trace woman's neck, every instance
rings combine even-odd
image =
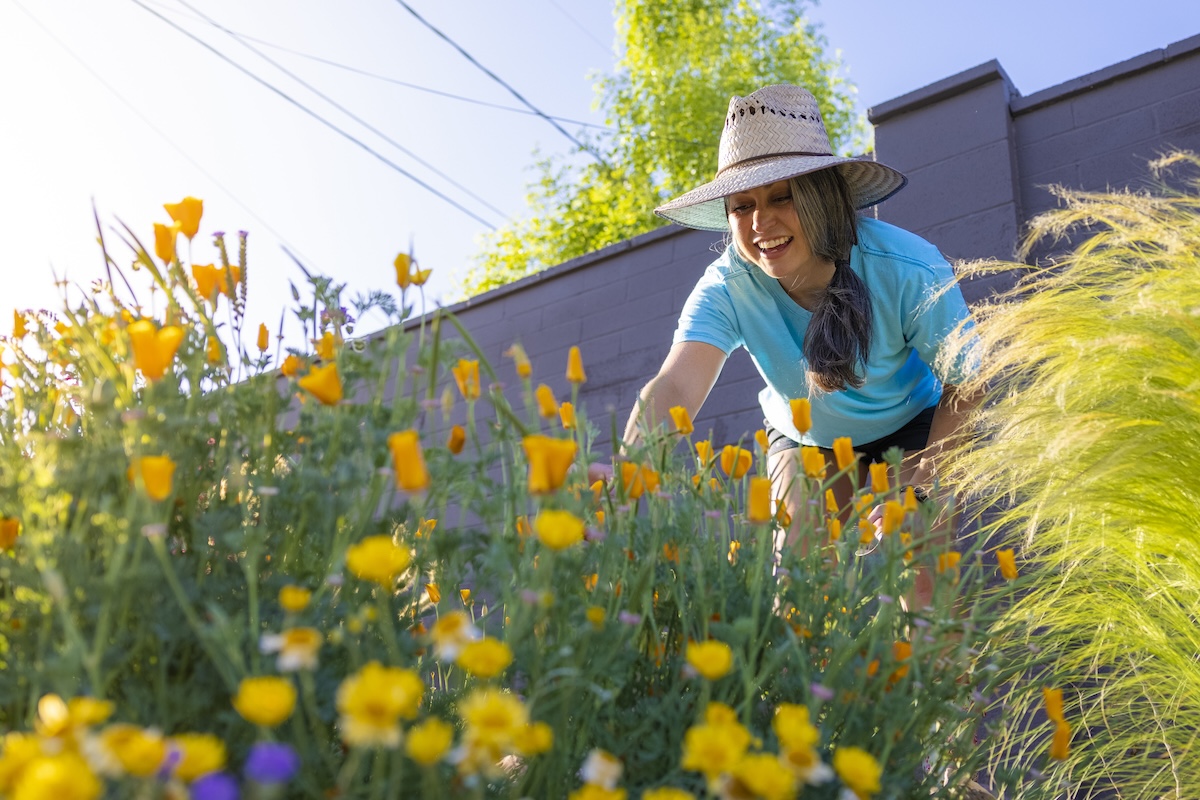
[[[819,261],[812,269],[778,281],[780,285],[792,300],[809,312],[814,312],[819,304],[836,271],[835,264],[831,261]]]

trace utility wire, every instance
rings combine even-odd
[[[491,230],[495,230],[493,225],[475,213],[411,173],[348,132],[329,121],[265,80],[231,59],[203,40],[151,8],[140,0],[131,0],[135,4],[210,51],[221,59],[314,119],[361,148],[392,169]]]
[[[140,120],[214,185],[223,192],[286,247],[298,252],[299,250],[220,181],[175,142],[172,138],[159,128],[128,99],[102,77],[64,42],[51,31],[36,17],[16,0],[10,1],[33,22],[53,41]]]
[[[555,0],[546,0],[553,6],[588,38],[598,45],[605,53],[611,55],[612,49],[594,36],[591,31],[572,15]]]
[[[221,28],[228,34],[240,40],[249,41],[338,69],[421,92],[483,107],[530,116],[539,116],[539,111],[490,102],[404,81],[273,42],[229,29]],[[626,132],[623,128],[577,120],[556,115],[548,114],[549,119],[569,124],[599,130],[611,134]],[[660,137],[668,140],[701,148],[710,146],[710,143],[675,137]],[[177,9],[147,0],[146,3],[199,21],[200,17],[184,14]]]
[[[395,1],[435,34],[453,47],[471,63],[507,90],[524,105],[550,124],[564,136],[582,150],[590,154],[604,167],[610,168],[604,159],[589,146],[585,144],[568,132],[549,116],[532,104],[511,86],[481,64],[469,53],[440,30],[424,19],[404,0]]]
[[[257,48],[243,40],[238,34],[225,27],[184,0],[177,0],[178,3],[199,16],[205,22],[232,37],[245,47],[298,83],[420,164],[502,218],[507,216],[504,212],[489,203],[469,188],[459,183],[445,173],[351,111],[295,74]]]

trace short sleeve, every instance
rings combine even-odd
[[[950,385],[960,384],[973,375],[979,367],[977,340],[974,334],[974,322],[951,267],[944,262],[915,271],[920,277],[910,289],[910,309],[904,330],[905,339],[943,383]]]
[[[692,291],[682,309],[673,339],[674,344],[685,342],[701,342],[717,347],[728,355],[743,343],[732,298],[721,273],[717,268],[710,266]]]

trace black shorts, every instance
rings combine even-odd
[[[865,444],[854,443],[854,451],[865,454],[868,463],[882,462],[884,453],[893,447],[899,447],[905,451],[922,450],[927,446],[929,434],[936,406],[930,406],[892,434]],[[791,449],[797,448],[802,445],[775,429],[768,423],[764,422],[768,440],[768,456]]]

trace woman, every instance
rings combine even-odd
[[[741,345],[748,350],[767,385],[759,394],[769,441],[769,465],[775,494],[797,520],[797,449],[801,444],[819,446],[831,463],[833,440],[848,436],[866,461],[879,461],[890,447],[902,447],[905,457],[899,480],[921,491],[933,482],[937,451],[953,436],[978,398],[961,396],[955,385],[971,368],[964,350],[952,364],[940,354],[948,334],[973,324],[950,267],[936,248],[916,235],[856,213],[900,191],[908,179],[881,163],[833,155],[814,96],[802,88],[775,84],[731,100],[720,142],[718,174],[712,181],[656,209],[657,214],[687,227],[728,231],[728,247],[706,270],[684,306],[672,347],[657,375],[642,390],[625,431],[625,443],[637,442],[644,428],[669,419],[669,409],[681,405],[696,417],[731,351]],[[793,423],[789,400],[809,398],[813,426],[801,432]],[[851,490],[845,478],[834,489],[843,508]]]

